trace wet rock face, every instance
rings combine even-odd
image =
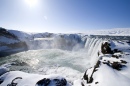
[[[41,80],[36,83],[37,86],[43,86],[41,85],[48,86],[50,84],[51,80],[49,79],[48,79],[45,78]]]
[[[3,28],[0,27],[0,39],[3,39],[1,40],[0,41],[0,49],[3,49],[1,50],[0,51],[0,57],[2,57],[10,55],[14,53],[15,53],[28,50],[28,46],[27,46],[26,42],[22,41],[20,41],[18,37],[15,35],[11,33],[7,30]]]
[[[97,71],[100,66],[101,63],[100,60],[98,60],[95,66],[94,67],[94,68],[91,67],[90,69],[86,70],[86,72],[84,74],[83,79],[87,81],[87,83],[92,83],[94,79],[93,78],[93,74]],[[90,72],[89,74],[90,71],[87,70],[91,70],[91,74]]]
[[[27,51],[28,49],[28,47],[26,43],[25,42],[21,42],[20,40],[20,42],[8,44],[5,43],[3,44],[0,43],[2,47],[3,46],[9,47],[7,49],[0,51],[0,57],[8,56],[9,55],[23,51]]]
[[[123,52],[119,50],[117,50],[119,49],[115,49],[114,48],[113,53]]]
[[[101,52],[104,54],[112,54],[120,52],[123,52],[121,50],[115,49],[112,50],[110,46],[111,46],[111,44],[107,42],[103,43],[102,42],[101,48]]]
[[[110,44],[107,42],[103,43],[102,42],[101,48],[101,52],[104,54],[113,54],[113,52],[110,47]]]
[[[10,38],[18,40],[17,36],[15,36],[15,35],[10,33],[5,29],[0,27],[0,36],[4,36]]]
[[[94,72],[94,69],[92,74],[91,72],[91,77],[89,77],[89,75],[87,73],[89,69],[87,70],[86,71],[83,76],[83,79],[86,80],[87,83],[92,83],[93,81],[93,76],[92,76]]]

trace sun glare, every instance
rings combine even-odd
[[[36,5],[38,1],[39,0],[25,0],[26,3],[31,7],[36,6]]]

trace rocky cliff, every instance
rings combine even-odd
[[[19,39],[16,35],[11,33],[7,30],[3,28],[0,28],[0,57],[10,55],[10,54],[22,51],[28,50],[27,44],[23,41],[19,40]]]

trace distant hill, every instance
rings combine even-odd
[[[117,36],[115,35],[122,36],[130,36],[130,28],[123,28],[125,29],[121,28],[122,29],[118,28],[120,29],[114,29],[100,30],[95,30],[87,31],[86,34],[90,34],[95,35],[93,34],[100,35],[113,35]]]

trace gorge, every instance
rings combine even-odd
[[[100,35],[95,35],[79,34],[81,33],[75,34],[65,34],[43,33],[27,33],[20,31],[7,30],[1,27],[0,32],[0,60],[0,86],[12,86],[13,81],[19,86],[129,86],[130,84],[130,73],[129,75],[130,69],[130,36],[122,36]]]

